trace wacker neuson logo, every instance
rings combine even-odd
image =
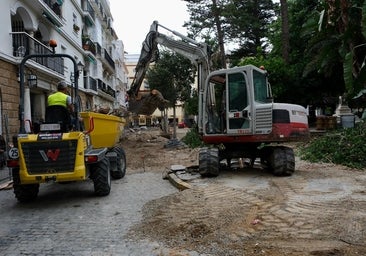
[[[39,152],[45,162],[48,162],[49,160],[56,161],[58,158],[60,151],[60,149],[56,149],[54,150],[48,149],[47,152],[44,150],[39,150]]]

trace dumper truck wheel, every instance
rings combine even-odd
[[[32,201],[37,197],[39,190],[39,184],[21,184],[20,179],[19,172],[19,168],[13,168],[12,170],[13,184],[13,188],[15,196],[19,202],[28,202]]]
[[[92,178],[94,185],[94,191],[97,196],[104,196],[109,195],[111,188],[110,164],[108,158],[104,158],[104,159],[94,165],[93,168]]]
[[[292,148],[280,146],[281,147],[274,147],[272,153],[270,157],[270,169],[272,173],[276,176],[290,176],[294,173],[295,167],[295,160],[294,153]]]
[[[120,147],[114,147],[113,150],[117,155],[117,159],[116,168],[115,170],[111,170],[111,175],[113,179],[120,179],[124,177],[126,173],[126,156],[124,150]]]
[[[220,161],[219,160],[219,149],[217,148],[202,148],[199,153],[199,172],[201,176],[208,177],[217,177],[219,174]]]

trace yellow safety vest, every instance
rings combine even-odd
[[[68,95],[64,93],[60,92],[57,92],[48,96],[48,106],[58,105],[63,106],[66,108],[67,106],[67,99]]]

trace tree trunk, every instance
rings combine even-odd
[[[177,138],[176,133],[177,126],[176,117],[176,106],[174,103],[173,112],[173,133],[172,138],[175,139]]]
[[[280,0],[281,7],[282,33],[282,56],[286,64],[287,63],[288,65],[289,61],[289,53],[290,49],[289,34],[289,28],[288,13],[288,9],[287,0]]]
[[[218,41],[220,54],[220,62],[221,68],[226,68],[226,59],[224,41],[224,34],[222,30],[222,25],[220,19],[220,14],[219,10],[217,6],[217,2],[216,0],[212,0],[213,8],[212,12],[213,12],[215,24],[216,25]]]

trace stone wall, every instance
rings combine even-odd
[[[9,138],[11,139],[13,135],[17,134],[19,130],[18,110],[19,104],[19,83],[16,75],[17,73],[17,66],[13,64],[4,61],[0,59],[0,87],[2,124],[1,131],[4,137],[6,137],[5,135],[6,129],[4,116],[7,116],[8,120],[8,125],[7,129],[9,133]]]

